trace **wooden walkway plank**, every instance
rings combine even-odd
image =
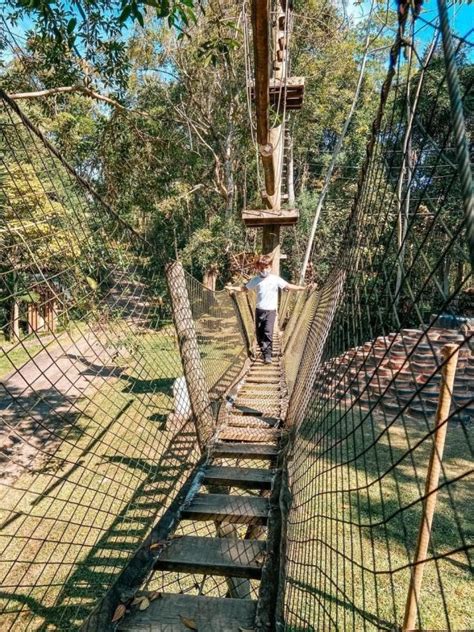
[[[183,536],[172,540],[168,546],[162,551],[154,566],[155,570],[162,570],[189,573],[210,574],[219,576],[238,577],[253,579],[260,579],[262,566],[266,547],[265,542],[257,540],[248,540],[233,538],[220,538],[189,536]]]
[[[249,599],[237,599],[208,597],[193,595],[171,594],[164,594],[158,599],[154,600],[146,610],[133,612],[133,617],[125,619],[119,627],[119,632],[189,632],[190,628],[183,621],[194,622],[197,630],[204,632],[238,632],[242,629],[253,629],[256,612],[256,602]]]
[[[278,454],[278,448],[276,445],[266,444],[255,444],[233,443],[217,442],[212,448],[211,456],[216,457],[229,457],[253,459],[274,459]]]
[[[218,433],[218,439],[221,441],[240,441],[252,443],[274,443],[281,437],[281,430],[277,429],[257,428],[227,427],[225,428],[221,428]]]
[[[258,384],[264,386],[280,385],[281,382],[279,376],[275,376],[270,378],[260,375],[255,374],[249,375],[246,379],[246,384]]]
[[[188,506],[183,509],[182,514],[182,519],[191,520],[211,520],[219,522],[225,520],[229,522],[244,524],[266,524],[268,518],[269,504],[266,498],[250,496],[235,496],[223,494],[197,494]]]
[[[279,424],[280,420],[278,417],[269,417],[265,416],[259,417],[245,416],[235,415],[231,415],[228,419],[228,426],[251,428],[271,428]]]
[[[203,481],[204,484],[223,485],[245,489],[270,489],[274,475],[273,471],[268,469],[256,468],[228,467],[220,466],[209,466],[205,471]]]

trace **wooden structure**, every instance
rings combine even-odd
[[[32,294],[39,297],[37,301],[30,301],[27,305],[27,312],[28,334],[35,332],[46,331],[50,333],[54,333],[57,327],[58,313],[58,299],[57,294],[49,285],[43,284],[38,284],[32,287]]]
[[[125,609],[116,600],[114,607],[125,615],[118,624],[119,632],[140,632],[146,630],[185,632],[194,629],[209,632],[240,632],[244,630],[256,630],[256,620],[265,624],[264,630],[275,629],[277,582],[263,578],[274,578],[278,575],[279,554],[278,519],[280,487],[277,469],[282,418],[286,409],[286,390],[276,341],[272,366],[255,361],[233,392],[234,402],[232,408],[222,407],[216,434],[207,446],[207,454],[186,484],[176,506],[171,506],[154,529],[146,552],[147,564],[141,563],[142,572],[166,572],[224,578],[249,585],[250,580],[260,582],[259,594],[248,592],[244,598],[207,596],[197,594],[141,593]],[[190,535],[190,524],[202,525],[202,535]],[[210,538],[205,522],[217,525],[216,536]],[[264,526],[266,538],[254,538],[255,528],[260,533]],[[147,598],[146,607],[141,607],[141,600]],[[168,278],[174,280],[175,269]]]
[[[181,263],[175,261],[167,266],[166,273],[173,311],[173,316],[178,339],[183,370],[195,423],[197,436],[200,448],[204,451],[212,436],[215,428],[215,423],[213,415],[205,377],[198,346],[191,308],[187,291],[183,267]]]
[[[270,128],[270,114],[272,109],[280,114],[300,110],[303,102],[305,82],[304,77],[288,77],[288,20],[291,7],[283,0],[278,3],[276,12],[271,14],[269,0],[252,0],[251,10],[255,72],[255,83],[251,87],[251,94],[255,102],[257,130],[257,141],[263,168],[266,189],[262,195],[264,208],[256,210],[243,210],[243,220],[248,228],[263,227],[262,252],[273,255],[273,272],[279,273],[280,251],[280,226],[294,225],[298,219],[298,211],[281,208],[286,196],[293,205],[294,199],[293,174],[292,153],[292,141],[285,124]],[[287,181],[288,195],[283,195],[283,185],[284,177]],[[274,50],[272,60],[269,51]]]
[[[279,112],[286,110],[298,111],[302,108],[304,96],[305,81],[305,77],[288,77],[285,82],[280,79],[272,78],[269,83],[269,104]],[[251,87],[251,96],[255,100],[255,83]]]
[[[180,264],[174,263],[168,267],[167,274],[184,371],[203,457],[172,515],[165,515],[157,526],[160,539],[151,544],[153,571],[226,577],[227,590],[220,596],[166,594],[152,599],[146,608],[135,607],[119,624],[120,631],[201,629],[210,632],[239,632],[243,630],[275,630],[279,619],[279,590],[281,530],[284,523],[281,494],[283,476],[279,461],[282,421],[286,415],[287,391],[280,359],[279,341],[275,341],[271,366],[255,359],[235,387],[227,393],[229,403],[221,406],[215,426],[212,415]],[[278,273],[280,257],[280,227],[296,224],[299,211],[281,206],[292,194],[292,187],[288,185],[288,196],[283,193],[283,174],[291,175],[291,139],[285,125],[270,127],[271,108],[280,112],[300,109],[303,101],[304,78],[287,79],[287,30],[288,8],[283,0],[275,14],[271,14],[269,0],[251,0],[255,71],[254,93],[257,122],[257,141],[264,172],[265,190],[262,196],[264,208],[244,210],[243,219],[247,227],[262,227],[262,251],[273,255],[273,270]],[[190,526],[202,522],[212,525],[191,534]],[[257,596],[249,580],[261,581]],[[213,524],[215,536],[210,537]]]
[[[258,209],[254,210],[245,210],[242,215],[242,218],[245,224],[248,228],[259,227],[270,225],[274,225],[277,223],[281,226],[289,226],[293,225],[298,221],[299,213],[296,209],[282,209],[279,211],[270,211],[263,209]]]

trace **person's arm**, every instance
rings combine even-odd
[[[231,285],[226,286],[226,290],[233,292],[247,292],[250,290],[254,289],[258,283],[258,277],[255,277],[251,279],[244,285],[240,286],[229,286]]]

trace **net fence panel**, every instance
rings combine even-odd
[[[175,386],[182,373],[162,264],[141,238],[101,206],[2,97],[0,105],[0,236],[1,404],[0,542],[2,552],[0,566],[1,597],[0,626],[3,630],[50,629],[69,631],[78,629],[121,572],[200,457],[186,391]],[[212,366],[222,360],[221,356],[213,358],[209,341],[206,348],[212,360],[209,376],[214,385],[221,375]]]
[[[247,355],[247,349],[234,304],[232,299],[226,290],[216,292],[208,289],[190,275],[186,273],[186,284],[203,367],[210,395],[213,401],[218,401],[235,380],[242,369]]]
[[[463,192],[458,171],[444,56],[436,28],[434,45],[426,45],[424,21],[407,19],[403,49],[395,45],[381,103],[358,193],[348,225],[339,264],[321,290],[334,309],[320,301],[305,319],[306,305],[300,313],[301,327],[309,333],[299,361],[287,356],[287,373],[296,375],[287,422],[295,428],[288,465],[293,500],[289,516],[286,568],[285,629],[289,631],[401,629],[420,525],[443,366],[442,348],[452,343],[459,352],[433,524],[418,606],[416,629],[457,630],[473,628],[472,539],[472,475],[474,404],[474,360],[473,355],[474,297],[463,211]],[[472,127],[472,50],[465,39],[456,38],[457,62],[467,125]],[[338,273],[343,290],[330,293]],[[291,368],[291,361],[299,364],[298,372]]]

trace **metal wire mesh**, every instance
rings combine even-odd
[[[304,304],[285,334],[287,373],[293,386],[287,423],[294,434],[287,464],[293,503],[289,514],[286,563],[285,630],[323,630],[402,629],[411,575],[421,563],[425,572],[421,589],[416,595],[416,629],[472,629],[472,502],[472,424],[474,419],[472,335],[473,325],[472,280],[464,214],[466,190],[460,178],[448,91],[445,58],[436,29],[433,43],[427,46],[423,22],[400,15],[400,30],[391,52],[391,59],[356,198],[338,261],[311,310]],[[441,385],[441,370],[446,361],[440,350],[449,342],[459,355],[447,428],[447,435],[439,482],[429,495],[438,494],[428,553],[415,563],[417,537],[427,496],[425,486],[431,452],[435,460],[441,458],[438,448],[434,449],[436,412]],[[463,41],[456,54],[466,118],[472,123],[467,105],[472,94],[472,51]],[[308,333],[302,349],[290,342],[297,329]],[[335,179],[332,195],[335,200],[340,183]]]

